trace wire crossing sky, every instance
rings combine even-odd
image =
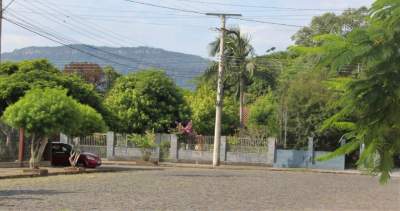
[[[212,29],[219,26],[219,20],[214,17],[208,17],[202,14],[210,12],[242,13],[243,17],[239,19],[228,19],[228,26],[240,27],[244,31],[250,35],[257,54],[262,54],[273,46],[282,51],[292,43],[290,37],[302,26],[308,25],[313,16],[320,15],[326,12],[340,13],[347,8],[357,8],[363,6],[370,6],[373,0],[284,0],[251,0],[247,1],[233,0],[139,0],[73,0],[65,1],[43,0],[15,0],[5,11],[5,17],[17,21],[32,24],[63,39],[63,42],[72,43],[82,43],[90,45],[120,47],[148,46],[208,57],[208,51],[207,46],[218,34]],[[3,30],[3,52],[30,46],[58,46],[59,44],[8,22],[4,21]],[[13,0],[4,0],[3,6],[8,4]]]

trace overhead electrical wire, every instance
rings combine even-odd
[[[119,34],[115,33],[111,30],[104,28],[104,27],[92,22],[89,23],[91,24],[85,24],[83,21],[83,24],[90,28],[95,29],[95,30],[100,29],[99,32],[100,30],[103,34],[107,34],[114,38],[118,40],[121,40],[121,38],[126,41],[133,41],[142,45],[147,45],[147,44],[141,41],[135,40],[131,38],[128,38]],[[54,6],[52,7],[47,4],[41,3],[41,5],[50,9],[51,10],[58,11],[60,15],[61,14],[70,19],[75,19],[74,16],[81,18],[83,17],[79,15],[78,16],[74,15],[69,15],[63,12],[69,12],[68,10],[56,8],[56,4],[51,4]],[[77,21],[81,21],[78,23],[82,23],[81,20],[77,20]],[[126,45],[125,42],[124,45]]]
[[[195,14],[206,15],[206,13],[194,10],[186,9],[182,9],[174,7],[167,6],[161,5],[150,3],[140,1],[132,0],[123,0],[125,1],[137,4],[139,4],[147,6],[155,7],[159,8],[172,10],[180,12],[189,13]]]
[[[125,1],[152,7],[160,8],[165,9],[173,10],[175,11],[188,13],[197,14],[207,15],[207,13],[202,12],[194,10],[184,9],[173,7],[168,6],[149,3],[133,0],[123,0]],[[235,19],[250,22],[262,23],[267,24],[284,26],[291,27],[305,27],[303,26],[291,24],[280,23],[264,21],[256,20],[252,19],[242,18],[232,17],[232,19]]]
[[[2,12],[4,12],[17,0],[12,0],[3,8],[1,8]]]
[[[92,46],[83,44],[81,44],[87,48],[89,48],[99,52],[113,56],[114,58],[121,59],[131,62],[133,62],[138,66],[142,65],[147,66],[159,68],[161,68],[158,64],[150,62],[146,62],[141,59],[134,58],[125,56],[108,51]],[[68,42],[77,43],[81,43],[74,40],[68,39],[63,38],[64,42],[66,39]],[[163,63],[170,64],[178,64],[178,62],[165,62]],[[68,27],[72,30],[74,30],[75,29]],[[201,64],[199,61],[197,64]],[[44,32],[44,30],[40,30],[43,32]],[[190,64],[194,64],[196,63],[192,63]],[[16,18],[15,16],[14,18]],[[83,28],[82,30],[84,30]]]
[[[214,2],[207,1],[191,0],[176,0],[174,1],[190,2],[199,4],[210,5],[216,5],[233,7],[248,8],[258,8],[271,9],[284,10],[303,11],[343,11],[347,9],[330,8],[332,9],[316,8],[304,8],[284,7],[279,7],[271,6],[259,5],[239,4],[228,3]]]
[[[35,30],[30,28],[30,27],[5,17],[3,17],[4,20],[12,24],[31,32],[39,36],[54,42],[66,47],[73,49],[82,53],[96,58],[102,60],[110,62],[118,65],[127,67],[131,68],[133,67],[128,66],[128,65],[117,62],[104,57],[99,56],[90,52],[77,48],[71,45],[69,45],[61,41],[56,38],[51,37]]]

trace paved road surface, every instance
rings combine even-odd
[[[256,170],[222,170],[202,169],[172,168],[149,170],[145,169],[139,170],[132,169],[128,172],[92,174],[6,180],[0,180],[0,210],[278,210],[291,210],[295,209],[322,210],[400,210],[400,179],[396,178],[384,186],[379,185],[377,179],[368,176],[352,175],[344,175],[292,172],[279,172]]]

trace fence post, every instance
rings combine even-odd
[[[154,158],[158,163],[160,160],[160,146],[161,142],[162,134],[158,133],[156,134],[155,135],[155,142],[156,146],[155,151],[156,154]]]
[[[178,160],[179,155],[178,154],[178,139],[177,135],[173,134],[171,134],[171,138],[170,151],[170,156],[169,156],[172,162],[177,162]]]
[[[111,132],[107,132],[106,138],[107,146],[107,159],[109,160],[113,158],[115,154],[114,148],[115,144],[114,145],[115,141],[115,136],[114,132],[110,131]]]
[[[309,137],[308,140],[308,151],[307,155],[308,153],[307,167],[311,167],[308,165],[311,164],[311,166],[315,163],[314,160],[314,139],[313,137]]]
[[[220,161],[226,161],[227,145],[227,137],[225,136],[221,136],[220,149]]]
[[[60,143],[68,144],[68,136],[62,133],[60,133]]]
[[[275,163],[276,159],[276,138],[272,137],[271,137],[267,139],[268,145],[267,158],[268,164],[274,165],[273,164]]]

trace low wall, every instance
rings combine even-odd
[[[310,168],[325,169],[344,170],[345,166],[345,156],[339,156],[330,160],[326,161],[315,161],[309,151],[303,150],[276,150],[276,161],[273,166],[281,168]],[[316,158],[330,152],[318,151],[314,151],[314,158]]]
[[[272,163],[271,163],[267,153],[263,154],[259,153],[251,153],[233,152],[227,152],[227,156],[226,162],[229,163],[234,163],[253,164],[257,164],[272,165]]]
[[[325,161],[315,161],[315,162],[312,167],[312,168],[321,169],[329,169],[340,170],[344,170],[345,168],[345,157],[343,154],[342,156],[338,156],[329,160]],[[320,151],[316,151],[315,154],[315,159],[325,154],[329,153],[330,152]]]
[[[114,155],[108,159],[113,160],[118,160],[120,159],[125,160],[141,160],[142,158],[143,153],[142,153],[141,149],[137,148],[119,147],[115,147],[114,150]],[[154,149],[152,152],[150,160],[158,160],[159,158],[159,153],[158,149]]]
[[[212,152],[204,151],[199,151],[187,150],[179,149],[178,152],[178,160],[182,161],[193,162],[211,162],[213,159],[213,154]]]

